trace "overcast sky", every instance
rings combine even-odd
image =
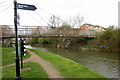
[[[34,11],[18,10],[18,12],[20,16],[20,24],[23,25],[27,25],[27,26],[31,25],[36,26],[40,25],[42,26],[46,26],[51,15],[54,14],[60,16],[62,20],[65,20],[72,16],[79,14],[84,17],[85,20],[84,23],[89,23],[95,25],[100,25],[104,27],[108,27],[110,25],[118,25],[118,3],[120,0],[17,0],[17,2],[22,3],[35,5],[38,8],[36,9],[38,10]],[[14,12],[13,9],[13,1],[11,0],[0,0],[0,25],[12,25],[14,24],[13,19]]]

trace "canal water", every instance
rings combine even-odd
[[[99,73],[105,76],[105,77],[112,78],[118,78],[118,53],[105,52],[97,51],[88,51],[74,50],[68,49],[70,50],[66,49],[58,49],[54,48],[42,47],[33,47],[29,45],[26,45],[27,48],[31,48],[44,51],[49,52],[51,52],[58,55],[66,57],[75,61],[93,70],[94,71]]]

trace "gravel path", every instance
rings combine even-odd
[[[61,76],[59,72],[54,68],[52,64],[47,61],[43,59],[39,56],[33,52],[29,50],[26,51],[29,53],[30,53],[31,57],[27,59],[23,60],[23,62],[36,62],[41,65],[41,66],[46,72],[49,78],[63,78],[65,77]],[[8,67],[9,66],[16,65],[14,64],[16,63],[5,66],[1,67],[0,68]]]

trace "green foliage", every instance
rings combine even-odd
[[[38,55],[42,57],[44,59],[48,61],[53,64],[53,65],[60,73],[60,74],[66,78],[106,78],[104,76],[97,73],[82,65],[78,63],[74,62],[74,61],[58,55],[51,53],[37,50],[33,49],[29,49],[34,52]]]
[[[87,44],[88,41],[84,39],[80,38],[81,39],[77,38],[64,38],[58,37],[60,38],[36,38],[38,39],[32,38],[33,39],[29,41],[32,41],[30,42],[31,44],[29,45],[36,46],[48,46],[60,48],[66,48],[75,49],[79,49],[79,47],[81,47],[86,44]],[[34,42],[34,40],[35,40],[35,41]]]
[[[109,28],[106,28],[106,31],[117,30],[117,26],[113,25],[109,26]]]
[[[89,42],[87,46],[94,48],[99,48],[106,51],[115,51],[115,52],[119,50],[118,48],[118,44],[120,40],[118,40],[119,38],[118,37],[118,33],[120,30],[118,30],[113,26],[111,26],[105,30],[103,34],[101,34],[97,35],[97,39],[90,41]],[[103,46],[106,46],[104,49]],[[102,46],[101,48],[99,47]]]
[[[83,47],[90,48],[97,48],[97,41],[98,40],[94,39],[90,41],[88,41],[87,45],[86,45]]]
[[[38,38],[31,38],[29,42],[30,42],[31,45],[34,45],[38,43]]]
[[[52,42],[52,38],[38,38],[38,43],[41,44],[45,45],[53,43]]]
[[[12,47],[12,43],[11,45],[12,39],[10,38],[5,38],[7,39],[2,39],[2,47]]]
[[[71,40],[70,38],[70,43],[69,47],[72,49],[78,49],[82,47],[87,44],[88,40],[87,42],[87,39],[81,38],[72,38]]]
[[[47,74],[46,73],[43,69],[38,63],[30,62],[28,63],[24,63],[24,68],[32,68],[29,70],[22,70],[21,73],[21,77],[24,78],[48,78]],[[6,67],[2,69],[2,78],[15,78],[16,74],[15,73],[15,64],[14,66]]]

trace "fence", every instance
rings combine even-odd
[[[73,29],[72,28],[68,29],[63,29],[55,28],[41,27],[35,27],[37,28],[33,27],[26,27],[22,28],[18,28],[18,35],[25,35],[25,36],[29,35],[27,36],[32,35],[40,35],[45,34],[49,35],[53,34],[51,35],[55,34],[56,36],[56,34],[61,35],[78,35],[91,36],[95,36],[96,32],[95,30],[87,30]],[[5,27],[1,27],[1,32],[2,36],[16,35],[15,34],[15,29],[13,28]]]

